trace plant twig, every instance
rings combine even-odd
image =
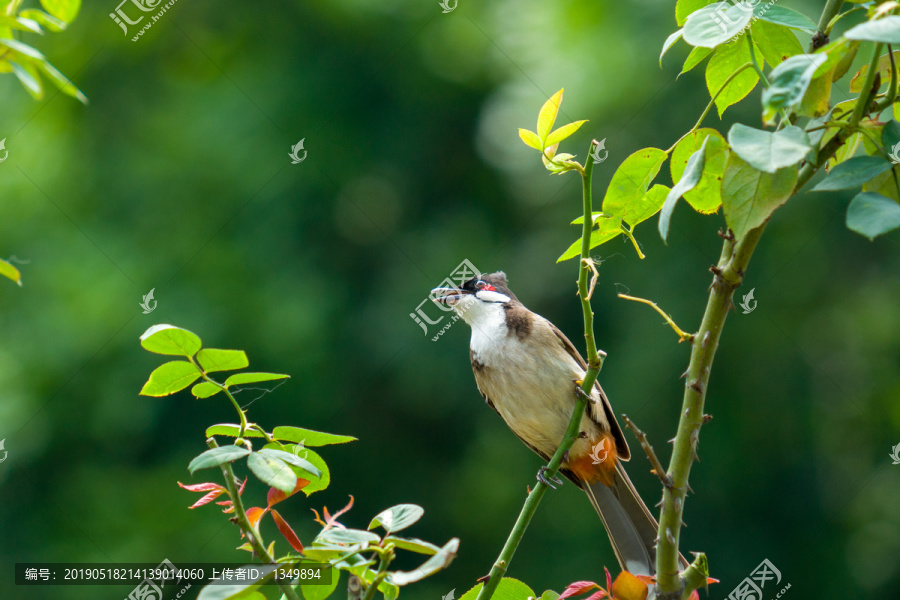
[[[593,329],[593,314],[590,303],[590,293],[588,275],[592,270],[586,260],[590,260],[590,236],[593,223],[591,188],[593,161],[588,159],[582,172],[583,210],[584,214],[580,268],[578,287],[583,313],[588,367],[581,385],[582,390],[589,396],[602,366],[605,353],[597,351]],[[530,491],[516,521],[500,554],[491,569],[484,586],[479,593],[476,600],[490,600],[507,570],[511,560],[540,502],[549,487],[543,482],[539,480],[534,489]],[[554,477],[562,464],[563,458],[578,437],[581,423],[587,403],[586,397],[576,396],[575,408],[562,441],[547,466],[544,474],[547,479]],[[589,156],[598,142],[594,139],[589,149]]]
[[[231,498],[235,513],[234,519],[246,537],[256,553],[265,564],[275,564],[274,558],[270,555],[258,533],[258,529],[251,524],[243,506],[242,500],[235,485],[235,477],[230,463],[223,463],[220,467],[224,477],[226,487]],[[277,583],[279,587],[287,600],[301,600],[290,583]],[[210,437],[207,441],[208,447],[212,449],[219,446],[214,439]]]
[[[617,297],[624,299],[639,302],[650,306],[656,310],[666,321],[669,324],[679,337],[679,343],[683,341],[691,341],[695,335],[686,332],[681,329],[668,314],[663,311],[656,303],[649,300],[620,293]]]
[[[622,414],[622,417],[627,427],[633,431],[646,454],[652,467],[652,471],[660,480],[665,488],[671,487],[672,482],[667,475],[665,470],[648,441],[645,433],[639,429],[627,415]]]

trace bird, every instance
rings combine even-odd
[[[470,360],[478,389],[487,405],[496,411],[516,436],[545,461],[549,461],[562,441],[571,418],[579,391],[587,369],[586,363],[573,344],[553,323],[525,307],[509,289],[506,274],[500,271],[489,274],[478,274],[457,287],[434,288],[430,294],[434,302],[448,306],[471,327]],[[565,456],[559,471],[584,491],[603,522],[620,567],[634,575],[655,575],[655,549],[658,526],[621,464],[630,459],[630,450],[607,397],[600,385],[596,382],[580,425],[579,436]],[[552,486],[545,476],[545,466],[538,473],[538,479]]]

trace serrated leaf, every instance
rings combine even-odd
[[[222,391],[221,387],[213,383],[206,381],[193,385],[191,392],[196,398],[201,399],[210,397]]]
[[[214,467],[227,463],[231,463],[251,453],[249,449],[243,447],[232,445],[226,445],[207,450],[193,459],[188,466],[189,471],[193,474],[197,470]]]
[[[536,132],[538,136],[542,141],[546,140],[556,120],[559,109],[561,103],[564,89],[561,89],[545,102],[540,110],[537,121],[537,127]],[[543,146],[549,145],[544,142]]]
[[[684,25],[683,39],[690,45],[700,47],[714,48],[727,42],[742,31],[750,22],[754,13],[740,4],[734,5],[728,2],[718,2],[695,11],[688,17]]]
[[[518,132],[520,137],[525,144],[539,151],[542,151],[542,144],[540,139],[537,134],[529,130],[525,129],[519,128]]]
[[[309,461],[301,457],[294,454],[273,448],[263,448],[258,453],[275,458],[287,463],[295,466],[311,474],[316,478],[321,477],[322,473],[318,468]]]
[[[41,4],[46,11],[54,17],[66,23],[71,23],[78,15],[81,5],[81,0],[41,0]]]
[[[545,142],[546,146],[557,144],[569,137],[583,125],[588,120],[580,120],[560,127],[549,134]]]
[[[683,174],[679,180],[668,193],[660,213],[658,229],[663,241],[667,240],[668,233],[671,216],[678,199],[697,185],[702,175],[705,163],[705,155],[708,137],[698,149],[690,156]]]
[[[370,530],[378,526],[382,527],[389,533],[399,531],[408,527],[418,521],[424,515],[424,509],[418,505],[412,504],[399,504],[383,511],[374,517],[367,528]]]
[[[302,428],[282,426],[276,427],[273,431],[273,435],[276,439],[298,443],[302,443],[308,447],[314,447],[335,444],[341,444],[357,440],[357,438],[350,436],[327,433]]]
[[[22,286],[21,275],[17,268],[5,260],[0,259],[0,275],[6,277],[14,282],[21,287]]]
[[[253,452],[248,457],[248,466],[253,473],[262,481],[266,484],[277,489],[287,492],[292,491],[297,483],[297,477],[284,461],[274,456],[268,455],[261,452]]]
[[[190,331],[168,324],[160,324],[149,327],[140,338],[141,346],[151,352],[167,355],[193,356],[201,347],[201,339]]]
[[[849,229],[866,237],[872,242],[877,236],[887,233],[900,227],[900,204],[889,198],[874,192],[863,192],[853,198],[848,207],[846,218],[846,225]]]
[[[754,9],[754,16],[764,21],[813,34],[817,32],[817,25],[810,19],[806,16],[792,9],[777,5],[771,5],[767,3],[759,2]]]
[[[721,204],[721,182],[730,151],[724,138],[717,130],[710,128],[701,128],[686,137],[678,143],[672,153],[670,161],[670,167],[673,181],[677,182],[682,176],[690,156],[706,142],[707,146],[704,169],[700,180],[694,188],[685,194],[684,198],[694,210],[703,214],[711,214],[717,212]]]
[[[662,48],[659,58],[659,65],[662,66],[662,61],[663,57],[668,50],[683,36],[683,29],[680,29],[670,35],[665,41]]]
[[[723,207],[728,226],[734,233],[737,239],[742,239],[748,231],[757,227],[767,220],[774,211],[788,200],[797,181],[798,169],[794,166],[784,168],[772,174],[758,170],[742,160],[736,153],[732,152],[725,170],[722,187]]]
[[[834,167],[820,183],[813,187],[811,191],[831,191],[851,189],[861,186],[878,175],[891,169],[892,163],[881,157],[871,156],[865,156],[851,159]]]
[[[817,68],[826,62],[828,56],[821,54],[804,54],[790,57],[776,67],[769,75],[770,86],[763,89],[762,97],[763,115],[763,123],[771,123],[776,115],[780,110],[789,110],[801,102],[812,80],[813,75]]]
[[[803,53],[803,48],[796,36],[788,27],[758,20],[751,25],[754,41],[768,64],[776,66],[789,57]]]
[[[867,21],[849,29],[843,34],[846,39],[877,42],[892,44],[900,44],[900,16],[889,16],[873,21]]]
[[[192,363],[185,361],[177,360],[165,363],[154,370],[140,391],[141,395],[160,397],[175,393],[187,387],[202,375]]]
[[[207,428],[205,434],[206,438],[216,435],[224,435],[232,437],[237,437],[240,429],[239,425],[233,424],[217,424]],[[264,437],[262,433],[253,429],[247,429],[245,432],[243,437],[252,437],[259,438]]]
[[[197,353],[196,358],[201,368],[208,373],[211,372],[237,370],[249,366],[249,362],[245,352],[240,350],[228,350],[204,348]]]
[[[410,572],[397,571],[389,574],[387,578],[394,585],[402,586],[410,584],[425,578],[449,566],[455,557],[457,553],[459,545],[459,539],[453,538],[438,551],[438,552],[419,567]]]
[[[720,118],[727,108],[745,98],[757,85],[759,78],[755,70],[751,69],[744,69],[741,73],[734,77],[722,91],[718,93],[730,76],[741,67],[751,61],[751,54],[748,44],[743,40],[739,40],[718,47],[707,65],[705,76],[707,87],[711,98],[717,94],[715,101]],[[762,55],[758,48],[754,48],[760,62]]]
[[[799,163],[811,150],[808,137],[805,131],[795,126],[789,126],[775,132],[770,132],[748,127],[739,123],[735,123],[728,133],[728,140],[733,152],[754,168],[769,173],[774,173],[780,169]]]
[[[228,387],[235,385],[239,385],[284,379],[291,376],[284,374],[280,374],[260,372],[236,373],[225,380],[225,386]]]

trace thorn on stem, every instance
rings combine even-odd
[[[702,416],[702,420],[703,424],[710,422],[713,418],[714,417],[710,414],[705,414]]]

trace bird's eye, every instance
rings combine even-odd
[[[476,288],[479,289],[480,289],[484,288],[487,284],[483,281],[479,280],[476,284]]]

